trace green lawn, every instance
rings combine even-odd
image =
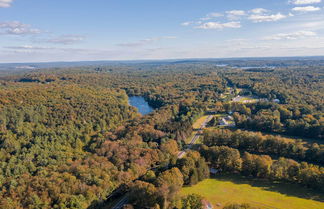
[[[198,131],[196,131],[200,129],[202,125],[209,116],[210,115],[205,115],[196,120],[192,127],[193,127],[194,131],[192,132],[191,136],[186,139],[186,142],[187,144],[190,143],[191,140],[194,135],[196,135]],[[195,144],[197,144],[201,143],[202,137],[201,135],[198,140],[197,140]]]
[[[183,195],[195,193],[204,197],[214,205],[214,208],[221,208],[230,203],[248,203],[259,208],[280,209],[319,209],[324,208],[324,201],[323,203],[324,196],[317,194],[313,191],[297,185],[278,183],[266,181],[245,179],[244,177],[234,176],[219,176],[214,179],[207,179],[192,187],[186,187],[182,189],[181,194]]]
[[[200,128],[204,122],[208,117],[208,115],[205,115],[201,117],[193,124],[193,129],[200,129]]]
[[[240,97],[236,97],[233,101],[235,102],[246,103],[255,103],[259,101],[260,100],[254,97],[248,96],[238,96]]]

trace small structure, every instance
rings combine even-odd
[[[225,120],[227,119],[223,118],[219,121],[219,124],[222,126],[226,126],[230,124]]]
[[[212,207],[211,203],[209,203],[206,205],[206,209],[213,209],[213,205]]]
[[[213,209],[213,208],[212,204],[208,201],[206,200],[202,200],[203,206],[204,209]]]
[[[228,116],[224,119],[229,120],[231,121],[235,119],[233,117],[229,115],[230,116]]]
[[[218,170],[213,168],[210,168],[210,173],[213,174],[217,174],[218,172]]]
[[[272,101],[279,104],[280,102],[280,100],[279,99],[275,99]]]
[[[260,98],[259,101],[262,102],[268,102],[270,101],[266,98]]]

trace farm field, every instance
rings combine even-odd
[[[239,96],[235,97],[232,101],[234,102],[245,103],[255,103],[259,101],[260,100],[256,97],[248,96]]]
[[[248,203],[253,206],[261,208],[274,209],[315,209],[324,208],[323,196],[315,195],[312,191],[297,185],[270,182],[266,182],[258,180],[245,179],[244,177],[232,176],[221,176],[214,179],[207,179],[192,187],[184,187],[181,192],[182,195],[192,194],[193,193],[201,195],[213,204],[214,208],[221,208],[230,203]]]

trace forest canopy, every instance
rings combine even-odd
[[[268,69],[261,68],[246,69],[234,67],[222,67],[212,62],[180,62],[172,63],[121,64],[115,65],[41,69],[17,73],[2,73],[0,80],[0,208],[97,208],[104,207],[127,193],[129,197],[128,208],[201,208],[206,204],[205,198],[195,194],[183,197],[179,193],[181,187],[193,185],[209,177],[211,167],[222,173],[233,173],[249,177],[288,182],[312,188],[321,195],[324,183],[324,149],[323,145],[324,133],[324,66],[306,66],[289,62],[287,66]],[[200,133],[201,139],[200,144],[188,148],[188,141],[197,131],[192,125],[205,114],[215,115],[213,121],[205,131]],[[128,96],[141,96],[155,109],[152,113],[142,116],[128,102]],[[219,127],[220,115],[225,115],[233,121],[233,127]],[[253,98],[256,102],[235,102],[236,98]],[[234,204],[226,208],[247,207],[244,203],[240,206]],[[185,150],[185,156],[180,158],[178,153]],[[141,202],[137,195],[147,199]]]

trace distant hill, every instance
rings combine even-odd
[[[91,66],[123,65],[144,64],[150,65],[151,64],[157,65],[170,64],[188,64],[203,63],[214,64],[220,66],[243,67],[267,67],[269,66],[274,67],[297,66],[301,65],[322,66],[324,65],[324,56],[314,56],[312,57],[273,57],[255,58],[251,57],[243,58],[216,58],[178,59],[156,60],[140,60],[118,61],[89,61],[67,62],[53,62],[31,63],[0,63],[0,70],[21,71],[31,70],[45,68],[57,68],[68,67]]]

